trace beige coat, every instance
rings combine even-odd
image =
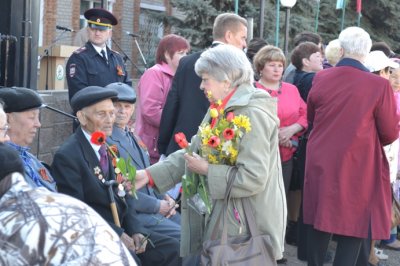
[[[241,85],[227,104],[226,110],[234,111],[235,115],[243,114],[250,118],[251,126],[251,131],[245,134],[241,141],[236,166],[238,170],[231,194],[232,199],[229,204],[229,211],[233,205],[238,209],[241,219],[245,217],[239,198],[248,197],[253,207],[257,226],[262,233],[270,235],[276,260],[283,256],[287,210],[278,145],[278,133],[279,121],[277,117],[277,102],[266,93],[249,85]],[[210,164],[207,176],[209,190],[214,203],[214,209],[210,216],[202,217],[188,207],[185,199],[182,200],[182,224],[181,255],[185,256],[191,253],[200,253],[202,242],[209,239],[213,227],[216,221],[216,215],[221,208],[227,184],[227,173],[231,166]],[[185,166],[185,161],[183,157],[185,150],[180,150],[170,155],[167,159],[148,168],[158,189],[163,192],[180,182],[182,175],[191,173]],[[243,228],[233,216],[233,211],[230,210],[228,220],[228,235],[247,234],[247,228]],[[197,152],[199,143],[199,137],[193,136],[190,148]],[[202,122],[206,122],[210,120],[209,112]]]

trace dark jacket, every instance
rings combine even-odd
[[[126,136],[124,136],[125,132],[115,126],[114,126],[112,135],[106,140],[109,145],[116,145],[118,149],[119,155],[122,158],[126,160],[130,159],[130,160],[137,170],[144,169],[150,166],[149,155],[144,148],[140,143],[143,143],[131,132],[129,132],[131,138],[130,142],[126,141]],[[157,214],[159,210],[160,206],[159,200],[164,196],[156,194],[152,188],[145,186],[137,191],[138,200],[133,200],[136,202],[135,207],[136,211],[143,213],[153,214]]]
[[[203,51],[201,51],[187,56],[181,59],[177,70],[162,113],[158,143],[159,154],[169,155],[180,148],[174,141],[174,135],[178,132],[183,132],[188,140],[194,135],[195,135],[202,120],[209,106],[209,102],[204,93],[200,88],[201,78],[194,72],[194,66]]]
[[[84,202],[90,206],[106,220],[116,232],[119,236],[124,232],[131,236],[135,233],[141,233],[145,236],[148,232],[135,217],[136,213],[134,209],[128,209],[124,199],[117,196],[117,189],[114,187],[114,197],[118,211],[121,227],[121,229],[115,225],[110,207],[110,200],[107,188],[95,174],[94,168],[99,167],[99,160],[89,142],[86,138],[81,128],[78,128],[78,130],[68,138],[55,154],[52,166],[52,173],[57,183],[59,192],[67,194]],[[115,175],[112,170],[107,179],[115,179]],[[110,161],[109,169],[113,169]]]
[[[107,47],[107,54],[108,62],[96,51],[91,43],[87,42],[84,46],[73,52],[67,63],[66,72],[69,94],[69,100],[78,91],[88,86],[99,86],[103,87],[114,82],[122,82],[127,83],[128,77],[126,69],[122,58],[120,54],[112,50]]]

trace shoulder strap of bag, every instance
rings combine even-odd
[[[219,213],[217,214],[218,216],[211,235],[210,238],[211,240],[215,240],[218,233],[219,226],[222,215],[224,212],[224,225],[227,217],[225,217],[228,211],[228,203],[230,198],[230,194],[233,184],[237,170],[237,168],[232,166],[229,170],[228,177],[228,181],[224,199],[224,202],[222,207]],[[224,228],[226,227],[225,225]]]

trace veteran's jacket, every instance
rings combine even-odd
[[[90,206],[100,214],[111,226],[116,231],[119,236],[124,232],[130,235],[137,233],[148,234],[148,232],[137,219],[135,210],[127,207],[125,200],[117,195],[117,188],[114,188],[114,197],[118,211],[121,227],[121,229],[115,225],[110,207],[110,198],[106,187],[95,173],[95,168],[100,167],[99,160],[96,155],[94,150],[85,136],[81,128],[78,128],[76,132],[70,136],[67,140],[59,149],[55,154],[52,166],[52,173],[57,183],[59,192],[67,194],[84,202]],[[113,171],[109,171],[108,180],[115,179],[115,175]],[[114,169],[110,161],[109,169]]]

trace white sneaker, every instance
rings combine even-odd
[[[375,251],[375,255],[381,260],[386,260],[388,259],[388,255],[384,254],[383,251],[383,250],[375,248],[374,247]]]

